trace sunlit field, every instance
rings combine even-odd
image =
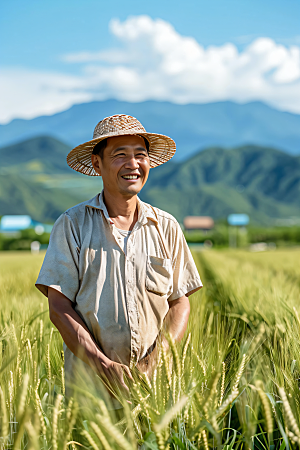
[[[119,391],[114,393],[124,407],[120,411],[112,409],[110,397],[101,382],[97,386],[83,374],[77,387],[72,387],[72,397],[65,395],[62,343],[60,336],[49,320],[47,300],[33,287],[44,255],[33,255],[26,252],[9,252],[0,254],[0,278],[1,300],[0,325],[0,449],[52,450],[69,449],[173,449],[280,449],[300,447],[300,250],[290,249],[255,253],[239,250],[209,250],[193,253],[205,287],[191,297],[191,313],[187,333],[181,344],[176,346],[170,339],[170,353],[160,353],[158,366],[151,379],[134,371],[134,383],[130,383],[130,395],[123,398]]]

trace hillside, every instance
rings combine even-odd
[[[56,174],[69,172],[70,173],[75,172],[66,164],[66,156],[70,149],[71,148],[67,145],[54,138],[46,136],[39,136],[34,138],[8,146],[4,148],[0,148],[1,167],[1,171],[8,172],[15,171],[25,173],[33,173]]]
[[[277,218],[300,216],[300,157],[296,157],[271,148],[255,146],[243,146],[227,150],[219,147],[213,147],[199,152],[183,162],[170,161],[166,164],[151,170],[148,181],[140,195],[142,199],[173,214],[181,222],[186,215],[210,215],[216,219],[223,218],[232,212],[249,214],[253,222],[265,224],[270,224]],[[65,162],[69,147],[52,138],[40,137],[0,149],[0,156],[3,163],[1,167],[0,206],[0,214],[29,214],[36,220],[55,220],[61,212],[75,204],[90,198],[102,189],[101,178],[82,175],[70,169]]]
[[[270,223],[275,218],[300,215],[300,158],[291,156],[277,150],[255,146],[245,146],[228,150],[220,148],[210,148],[200,152],[183,163],[175,163],[159,167],[151,173],[147,185],[141,196],[144,200],[166,209],[173,214],[181,221],[185,215],[210,215],[216,218],[225,217],[232,212],[249,214],[252,219],[261,223]],[[174,193],[177,197],[174,202]],[[163,190],[164,196],[160,195]]]
[[[137,103],[130,103],[112,100],[75,105],[66,111],[50,116],[44,116],[29,120],[16,119],[5,125],[0,125],[0,146],[5,146],[41,135],[50,135],[72,147],[92,138],[93,130],[98,121],[109,115],[120,113],[130,114],[138,118],[148,131],[170,135],[176,142],[178,150],[174,160],[183,160],[195,153],[200,149],[213,146],[234,147],[246,144],[256,144],[262,146],[278,148],[293,154],[300,154],[300,115],[279,111],[260,102],[241,104],[227,101],[204,104],[192,104],[182,105],[165,102],[148,101]]]
[[[30,214],[35,220],[53,222],[63,211],[77,203],[92,197],[103,188],[101,178],[85,176],[74,171],[66,164],[66,156],[70,149],[67,145],[51,137],[41,136],[0,149],[1,166],[0,171],[1,180],[0,187],[0,215],[9,214]]]

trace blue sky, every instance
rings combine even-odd
[[[108,97],[113,97],[131,101],[141,101],[149,98],[179,102],[203,102],[230,99],[237,101],[263,100],[278,108],[299,113],[300,85],[300,1],[229,0],[191,1],[178,2],[153,0],[146,2],[129,0],[108,2],[92,0],[57,1],[11,0],[2,3],[0,9],[0,37],[1,85],[6,105],[0,109],[0,122],[6,122],[16,117],[33,117],[44,113],[48,114],[65,109],[75,103]],[[133,34],[135,29],[139,29],[138,35]],[[163,51],[158,46],[161,39]],[[243,78],[244,84],[236,83]],[[264,65],[263,60],[270,62]]]

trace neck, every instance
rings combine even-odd
[[[121,195],[113,195],[108,191],[104,187],[103,192],[104,203],[105,203],[109,216],[114,222],[117,227],[123,229],[127,230],[131,230],[136,222],[138,217],[137,202],[137,195],[130,197],[125,197]]]

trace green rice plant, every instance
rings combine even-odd
[[[33,287],[43,255],[32,255],[26,252],[1,254],[0,371],[0,449],[121,449],[196,449],[200,448],[273,449],[299,447],[300,399],[299,389],[300,369],[299,285],[290,275],[300,252],[281,251],[277,270],[274,258],[256,261],[257,255],[236,251],[208,251],[194,255],[205,285],[204,289],[190,297],[191,313],[186,336],[179,345],[170,340],[170,352],[160,351],[157,368],[151,379],[137,372],[133,372],[134,381],[130,386],[130,399],[126,398],[111,387],[123,407],[119,410],[112,409],[110,397],[103,383],[89,379],[85,372],[79,375],[81,382],[74,386],[72,398],[65,396],[65,388],[61,337],[49,320],[46,299]],[[280,269],[282,258],[291,263],[286,271]]]

